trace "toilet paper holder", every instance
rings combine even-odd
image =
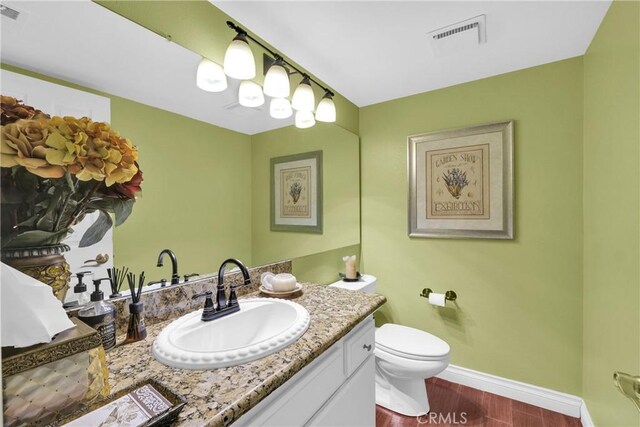
[[[450,290],[445,292],[445,300],[450,301],[456,301],[457,297],[457,295],[455,291]],[[428,298],[429,296],[433,291],[429,288],[424,288],[419,296],[421,297]]]

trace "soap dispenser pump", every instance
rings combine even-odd
[[[83,279],[86,274],[93,274],[87,271],[86,271],[76,273],[77,280],[77,284],[73,288],[74,292],[77,296],[77,302],[80,307],[84,306],[86,304],[90,301],[90,296],[87,287],[86,283],[83,282]]]
[[[89,304],[78,312],[78,318],[88,325],[95,329],[99,332],[105,351],[111,350],[116,345],[116,329],[115,325],[116,317],[116,309],[114,305],[108,301],[104,301],[104,293],[100,289],[100,285],[103,280],[111,280],[108,278],[92,280],[96,289],[91,294]]]

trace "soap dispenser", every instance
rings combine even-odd
[[[95,329],[99,332],[105,351],[111,350],[116,345],[116,309],[114,305],[108,301],[104,301],[104,293],[99,289],[102,280],[111,280],[108,278],[93,280],[95,290],[91,294],[89,304],[78,312],[78,318],[88,325]]]
[[[74,292],[77,296],[77,300],[78,306],[82,307],[90,301],[90,297],[89,292],[85,283],[83,283],[83,279],[86,274],[93,274],[90,272],[85,271],[76,273],[77,280],[77,284],[73,288]]]

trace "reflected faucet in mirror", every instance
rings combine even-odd
[[[171,249],[165,249],[160,252],[157,262],[157,267],[163,267],[163,258],[166,253],[171,259],[172,265],[172,271],[171,284],[178,284],[180,280],[180,277],[178,273],[178,265],[177,258],[175,254]]]

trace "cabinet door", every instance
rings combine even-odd
[[[306,425],[321,427],[358,427],[363,426],[375,427],[375,359],[372,354],[318,412],[314,416]]]
[[[342,384],[344,380],[344,374],[343,370],[344,358],[342,342],[338,342],[317,359],[295,375],[247,413],[235,422],[233,426],[294,427],[301,426],[314,415]],[[375,373],[371,373],[372,379]]]
[[[14,97],[53,116],[61,116],[88,117],[96,121],[110,122],[110,99],[90,93],[4,70],[0,70],[2,83],[2,94]],[[106,269],[113,266],[113,231],[109,230],[100,242],[85,248],[79,248],[80,239],[82,235],[97,218],[98,212],[87,215],[80,223],[73,226],[74,232],[66,238],[64,242],[71,247],[71,251],[65,254],[65,258],[70,265],[72,273],[84,270],[92,271],[96,277],[107,277]],[[108,262],[100,264],[95,262],[84,263],[88,260],[95,260],[98,254],[108,255]],[[67,292],[67,300],[75,299],[73,292]]]

